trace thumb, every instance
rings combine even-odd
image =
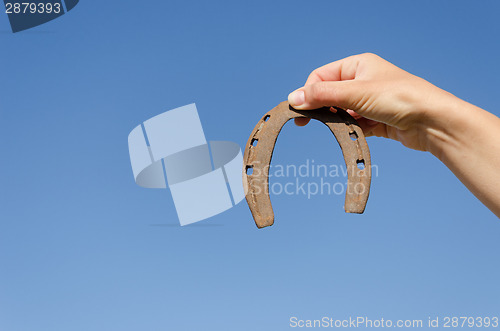
[[[291,106],[297,109],[303,110],[334,106],[353,110],[362,113],[364,102],[368,99],[370,88],[370,83],[366,81],[352,80],[346,81],[325,81],[307,85],[296,90],[288,95],[288,100]]]

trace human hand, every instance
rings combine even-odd
[[[409,148],[430,152],[441,160],[468,188],[479,199],[500,218],[500,174],[497,169],[500,162],[500,118],[453,95],[416,76],[401,69],[373,54],[362,54],[353,56],[328,64],[313,71],[304,86],[293,92],[288,97],[290,105],[298,109],[313,109],[328,106],[344,107],[358,122],[366,136],[381,136],[399,141]],[[298,126],[305,125],[310,121],[306,118],[300,118],[295,121]]]
[[[399,68],[374,54],[367,53],[349,57],[326,65],[315,70],[310,74],[304,86],[291,93],[288,98],[291,105],[297,109],[312,109],[328,106],[336,106],[348,109],[349,113],[358,121],[366,136],[377,136],[389,138],[399,141],[409,148],[426,151],[430,150],[428,135],[431,130],[440,130],[440,124],[444,124],[443,114],[440,110],[440,105],[451,102],[458,98],[426,81]],[[295,123],[300,126],[306,125],[310,119],[304,118],[296,118]]]

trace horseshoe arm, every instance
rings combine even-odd
[[[347,213],[363,213],[368,199],[371,179],[371,162],[369,150],[363,132],[355,120],[344,110],[338,107],[334,113],[327,107],[314,110],[297,110],[289,106],[288,102],[284,101],[267,113],[257,124],[251,134],[245,148],[243,170],[243,183],[246,195],[246,199],[258,229],[274,224],[274,215],[269,194],[269,168],[276,140],[284,124],[293,118],[306,117],[318,120],[325,124],[335,136],[341,148],[346,165],[348,177],[344,208]]]

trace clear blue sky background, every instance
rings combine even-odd
[[[379,175],[373,179],[370,199],[364,215],[344,214],[342,196],[320,195],[313,197],[277,195],[272,198],[276,216],[275,226],[258,231],[245,202],[204,222],[180,228],[169,191],[141,189],[134,183],[127,148],[127,134],[142,121],[169,109],[196,102],[208,140],[232,140],[243,146],[258,119],[303,83],[313,68],[352,54],[370,51],[497,115],[500,80],[499,55],[500,5],[495,1],[251,1],[84,1],[56,21],[13,35],[5,13],[0,13],[1,62],[0,99],[0,170],[0,331],[217,330],[287,330],[290,316],[305,318],[364,316],[389,319],[425,319],[429,316],[498,316],[500,305],[500,221],[469,193],[444,165],[427,153],[407,150],[400,143],[372,137],[368,141]],[[340,150],[326,127],[316,122],[302,128],[287,125],[279,138],[273,164],[300,164],[312,159],[317,163],[342,164]]]

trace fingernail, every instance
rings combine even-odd
[[[300,90],[297,90],[289,94],[288,99],[290,105],[295,106],[299,106],[304,104],[305,102],[305,96],[304,91]]]

